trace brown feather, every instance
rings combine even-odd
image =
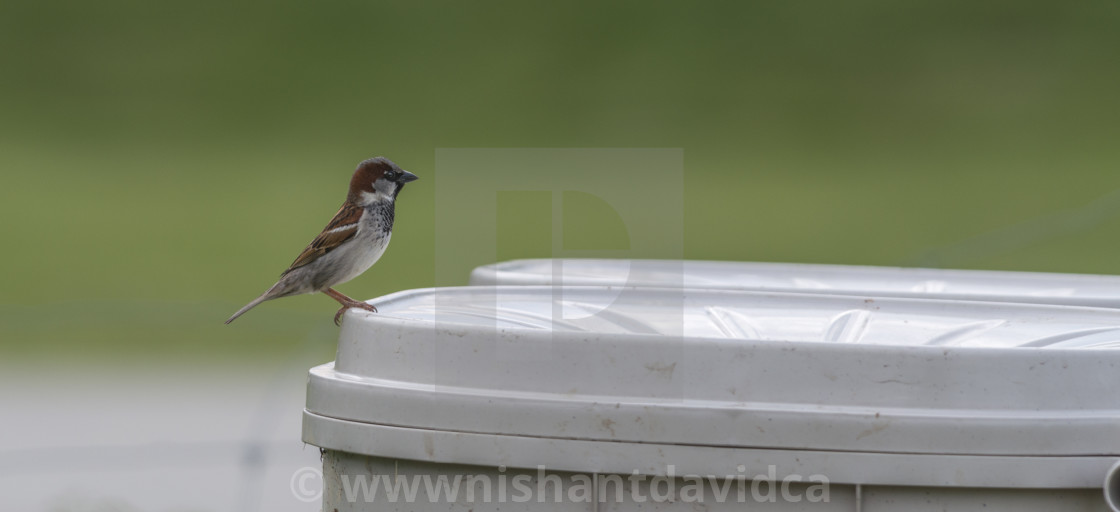
[[[375,157],[361,162],[356,169],[352,176],[349,189],[347,200],[355,203],[359,201],[362,192],[372,192],[374,182],[383,176],[386,172],[395,168],[395,164],[383,157]]]
[[[347,200],[321,233],[305,248],[288,269],[283,272],[281,276],[285,275],[295,269],[308,264],[328,253],[354,236],[358,230],[358,224],[363,213],[363,208]],[[332,231],[344,226],[350,226],[349,228]]]

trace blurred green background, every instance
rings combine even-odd
[[[312,341],[326,360],[333,349],[335,302],[317,295],[268,302],[228,327],[221,321],[268,286],[336,211],[355,163],[372,155],[386,155],[423,178],[402,194],[392,247],[376,267],[340,290],[364,299],[433,283],[434,149],[452,147],[680,147],[685,154],[685,254],[688,258],[1120,273],[1114,252],[1120,220],[1107,193],[1120,188],[1120,2],[555,2],[142,2],[7,1],[0,3],[0,236],[4,245],[0,278],[0,346],[4,358],[140,358],[167,356],[186,362],[271,357]]]

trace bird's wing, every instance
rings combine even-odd
[[[364,211],[362,207],[347,201],[323,230],[302,252],[291,265],[282,275],[283,276],[297,268],[304,266],[316,260],[355,236],[358,230],[359,222]]]

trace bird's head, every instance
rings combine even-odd
[[[364,161],[359,164],[351,179],[348,200],[356,204],[364,206],[382,201],[392,202],[405,184],[419,178],[415,175],[402,169],[391,161],[383,157],[376,157]]]

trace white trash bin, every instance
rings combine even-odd
[[[801,293],[1012,302],[1120,308],[1120,276],[1016,272],[777,263],[662,260],[591,259],[531,259],[511,261],[477,267],[472,273],[470,285],[531,285],[677,287]]]
[[[521,287],[470,287],[400,292],[374,301],[381,313],[347,312],[341,331],[336,361],[310,370],[303,440],[325,449],[323,511],[407,510],[507,511],[514,510],[911,510],[1117,510],[1120,488],[1120,310],[1033,305],[694,290]]]

